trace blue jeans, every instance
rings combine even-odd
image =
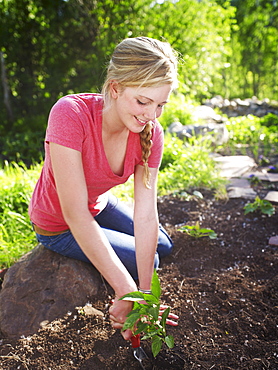
[[[110,194],[109,197],[107,206],[95,218],[102,229],[111,245],[120,259],[134,279],[138,279],[135,251],[135,243],[133,221],[133,211],[125,203],[121,202],[114,196]],[[62,255],[90,263],[91,262],[86,256],[75,240],[70,230],[69,230],[61,234],[53,236],[45,236],[38,234],[36,234],[38,241],[47,248]],[[172,241],[162,226],[160,224],[157,250],[154,261],[154,267],[158,269],[159,263],[159,258],[167,256],[171,252],[173,245]],[[146,243],[148,239],[147,230],[146,232]]]

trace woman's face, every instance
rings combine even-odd
[[[123,90],[119,89],[117,90],[118,85],[113,86],[110,87],[115,89],[112,93],[112,97],[114,100],[114,112],[117,116],[117,124],[126,126],[131,131],[135,133],[141,132],[149,121],[153,121],[162,114],[164,106],[168,101],[172,88],[170,84],[166,84],[158,87],[127,87]]]

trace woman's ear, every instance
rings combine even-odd
[[[113,80],[110,83],[110,90],[111,96],[113,99],[117,99],[120,93],[120,85],[117,81]]]

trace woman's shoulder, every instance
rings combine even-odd
[[[92,105],[95,106],[99,105],[102,106],[103,102],[103,98],[101,94],[93,93],[80,93],[76,94],[70,94],[62,97],[56,102],[55,106],[60,106],[58,107],[67,106],[65,107],[79,108],[77,107],[83,108],[87,106],[91,107]]]

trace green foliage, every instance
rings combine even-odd
[[[4,168],[0,172],[0,184],[1,182],[0,192],[0,267],[8,267],[14,263],[19,257],[34,247],[36,242],[34,233],[31,226],[28,214],[28,207],[31,195],[38,177],[40,166],[38,165],[28,170],[23,164],[19,165],[15,163],[11,163],[5,162]]]
[[[169,101],[166,105],[163,113],[159,120],[164,130],[166,130],[174,122],[179,122],[183,125],[193,124],[192,114],[194,105],[190,100],[186,98],[184,94],[174,92],[171,96]]]
[[[278,116],[274,114],[270,113],[260,119],[260,121],[261,125],[266,126],[270,128],[273,128],[273,131],[277,131],[278,123]]]
[[[228,120],[226,124],[229,134],[229,140],[227,144],[223,145],[224,149],[228,150],[231,154],[235,154],[239,149],[242,154],[247,154],[249,150],[256,160],[259,160],[259,156],[262,155],[266,156],[273,152],[277,152],[278,144],[278,132],[276,126],[267,127],[261,123],[261,119],[264,123],[264,118],[256,117],[252,115],[235,117]]]
[[[155,358],[162,348],[163,341],[169,348],[173,348],[174,344],[174,340],[172,336],[166,334],[166,320],[170,311],[170,307],[167,308],[159,319],[161,289],[159,279],[156,270],[154,270],[151,287],[152,294],[144,294],[138,291],[127,294],[120,298],[120,300],[126,300],[134,302],[133,310],[128,314],[122,330],[130,329],[134,335],[141,333],[145,333],[141,340],[149,339],[150,337],[152,344],[152,352]]]
[[[210,155],[211,151],[211,140],[202,138],[198,139],[194,137],[185,142],[178,138],[169,134],[165,136],[165,142],[163,159],[160,174],[159,172],[158,189],[159,195],[164,195],[168,193],[180,191],[185,189],[188,190],[196,188],[216,189],[222,186],[226,182],[219,175],[219,171],[216,167],[215,162]]]
[[[19,132],[12,133],[14,132],[9,133],[4,137],[0,139],[0,145],[2,148],[2,160],[5,159],[5,160],[9,159],[10,162],[21,162],[27,164],[29,164],[42,161],[43,154],[44,150],[43,142],[45,133],[41,131],[37,132],[27,130],[23,133]]]
[[[251,212],[259,211],[263,214],[265,214],[269,216],[271,216],[275,213],[275,209],[272,204],[268,201],[263,199],[261,199],[257,196],[255,199],[255,201],[251,203],[250,202],[245,205],[244,208],[245,212],[244,213],[245,215]]]
[[[180,91],[185,93],[192,97],[200,99],[211,94],[215,85],[220,83],[223,88],[222,72],[227,61],[227,57],[231,54],[231,47],[230,43],[231,31],[231,26],[234,21],[235,8],[228,5],[225,8],[219,5],[214,1],[206,1],[185,0],[175,1],[167,0],[160,3],[156,3],[149,9],[148,16],[149,22],[145,24],[145,29],[150,37],[167,39],[180,54]]]
[[[238,27],[234,30],[233,37],[233,42],[239,46],[238,49],[234,48],[234,52],[239,55],[238,64],[242,67],[238,73],[239,79],[237,79],[238,91],[246,96],[270,97],[276,100],[278,95],[277,72],[277,48],[278,30],[277,23],[278,7],[276,2],[270,1],[244,0],[246,1],[236,1],[235,4],[237,8],[236,17]]]
[[[142,19],[145,11],[144,5],[150,2],[145,0],[119,1],[103,0],[99,1],[83,0],[84,1],[72,0],[67,1],[61,0],[53,1],[37,0],[11,0],[7,1],[0,1],[0,14],[1,22],[0,29],[1,45],[0,49],[2,53],[7,73],[7,85],[14,117],[14,121],[9,121],[7,115],[0,125],[4,127],[5,134],[17,120],[25,117],[29,119],[33,116],[43,115],[46,119],[50,108],[60,96],[76,92],[99,91],[104,77],[105,65],[115,45],[129,33],[139,28],[138,19]],[[1,111],[6,111],[2,91],[0,91]],[[36,129],[37,132],[42,128],[38,121]],[[142,32],[141,28],[138,33]]]
[[[217,234],[214,231],[214,230],[206,228],[201,228],[199,222],[196,222],[196,224],[191,226],[189,225],[185,225],[178,229],[181,231],[195,238],[205,237],[209,237],[211,239],[215,239],[217,238]]]
[[[60,96],[71,93],[89,91],[100,91],[105,74],[105,67],[116,44],[123,38],[144,35],[169,41],[179,54],[180,92],[193,99],[201,100],[214,94],[242,97],[255,95],[272,99],[278,99],[277,66],[277,52],[276,41],[278,36],[277,19],[278,8],[276,2],[249,0],[243,2],[237,1],[181,0],[177,1],[127,0],[116,1],[106,0],[95,1],[61,0],[54,1],[10,0],[0,2],[0,34],[1,46],[0,50],[5,68],[1,64],[1,71],[6,73],[5,81],[7,89],[4,100],[4,90],[0,88],[0,139],[24,131],[31,139],[31,132],[43,133],[50,108]],[[162,122],[164,128],[176,118],[185,125],[190,119],[188,112],[184,110],[181,97],[181,105],[172,110],[165,109],[165,118]],[[25,154],[18,157],[18,153],[24,152],[25,139],[22,147],[12,151],[12,146],[8,144],[3,148],[9,161],[18,158],[25,160]],[[7,113],[7,96],[11,107],[13,118]],[[32,144],[34,159],[36,145]],[[21,120],[23,127],[17,127]],[[0,145],[2,149],[4,138]]]

